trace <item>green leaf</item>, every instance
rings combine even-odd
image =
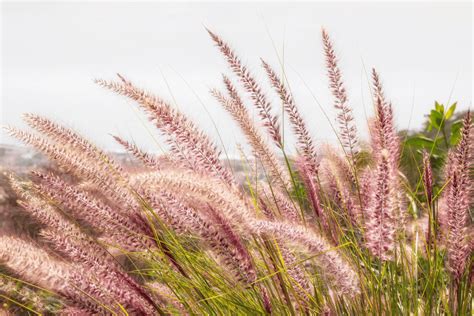
[[[435,110],[431,110],[430,117],[430,131],[431,129],[432,128],[441,129],[443,120],[443,114]]]
[[[459,121],[454,122],[451,127],[450,141],[450,145],[455,146],[457,145],[460,140],[461,136],[461,128],[463,123],[462,120],[457,120]]]
[[[452,116],[453,115],[456,108],[457,102],[456,102],[452,104],[447,111],[445,116],[445,120],[449,120]]]
[[[432,147],[435,143],[432,139],[421,135],[417,136],[415,136],[408,138],[405,142],[406,145],[416,147],[424,148],[428,148]]]
[[[436,100],[435,103],[435,107],[436,111],[442,114],[443,112],[444,114],[444,105],[439,103]]]

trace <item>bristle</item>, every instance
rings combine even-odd
[[[149,233],[145,223],[141,223],[134,220],[132,211],[128,209],[125,214],[119,209],[114,209],[110,206],[96,198],[89,193],[75,186],[68,184],[59,177],[51,174],[43,174],[35,171],[34,176],[42,182],[36,186],[39,191],[70,211],[74,217],[83,220],[91,226],[97,228],[99,232],[105,232],[117,230],[124,232],[128,231],[128,234],[145,234]]]
[[[353,269],[335,252],[330,250],[330,245],[323,238],[300,226],[294,225],[286,225],[282,222],[258,221],[254,221],[252,229],[259,234],[263,233],[277,236],[286,243],[296,245],[303,248],[310,253],[317,253],[321,254],[318,258],[321,267],[330,281],[340,292],[349,296],[353,296],[360,292],[358,283],[359,281],[357,276]]]
[[[281,167],[274,154],[262,137],[254,125],[247,110],[244,105],[236,90],[228,78],[224,76],[224,80],[229,94],[231,96],[230,100],[217,90],[213,90],[211,93],[219,102],[232,116],[239,125],[251,146],[256,157],[260,160],[271,176],[271,181],[277,181],[284,190],[291,188],[291,184],[288,174]]]
[[[334,106],[338,112],[337,115],[337,120],[339,124],[340,131],[339,133],[341,142],[343,146],[348,153],[352,165],[355,166],[357,164],[356,157],[357,159],[358,148],[357,129],[354,120],[352,109],[349,105],[346,90],[343,83],[341,71],[338,66],[338,62],[333,45],[326,30],[324,28],[322,32],[323,43],[326,60],[326,66],[330,83],[331,91],[335,99]]]
[[[161,165],[158,160],[154,156],[140,150],[136,145],[125,140],[117,136],[113,136],[114,140],[118,143],[123,147],[146,166],[155,171],[157,171],[161,169]]]
[[[468,235],[467,232],[470,221],[469,211],[470,213],[469,189],[472,185],[472,180],[469,174],[469,168],[472,159],[470,150],[472,122],[470,112],[468,112],[464,119],[461,134],[461,140],[448,161],[448,183],[445,192],[447,227],[447,233],[448,267],[457,282],[461,279],[472,247],[467,239]]]
[[[40,151],[53,161],[60,165],[64,170],[84,179],[89,181],[97,186],[97,188],[123,205],[132,208],[137,206],[134,195],[130,191],[125,174],[121,172],[120,173],[110,172],[108,163],[94,163],[80,155],[64,146],[60,144],[55,144],[50,142],[45,139],[33,134],[14,128],[8,127],[7,132],[12,136]]]
[[[6,236],[0,236],[0,262],[20,276],[32,283],[57,293],[63,293],[66,289],[68,285],[67,281],[70,271],[65,263],[55,258],[39,247],[32,243],[16,237]]]
[[[271,112],[271,106],[262,90],[262,89],[254,78],[250,73],[247,67],[242,64],[239,58],[230,47],[227,43],[226,43],[216,34],[208,30],[209,34],[224,56],[230,67],[239,78],[247,92],[250,94],[255,106],[258,110],[263,123],[274,142],[281,149],[283,146],[280,130],[280,125],[278,121],[278,117],[274,116]]]
[[[321,174],[323,177],[325,184],[325,191],[345,213],[346,216],[353,226],[357,226],[361,218],[361,208],[356,204],[356,199],[351,190],[351,182],[348,181],[344,174],[341,174],[342,168],[338,167],[339,160],[333,160],[331,156],[330,159],[324,159],[321,164]]]
[[[226,217],[235,225],[246,225],[245,217],[253,217],[252,212],[248,207],[248,203],[242,200],[242,197],[238,195],[233,191],[228,188],[220,186],[216,180],[211,178],[206,178],[198,174],[187,172],[163,171],[161,172],[134,177],[134,182],[137,187],[145,187],[149,188],[156,187],[161,187],[161,189],[170,193],[178,193],[181,195],[185,194],[191,197],[193,196],[204,202],[209,202],[210,204],[220,208],[222,212],[226,212]]]
[[[24,120],[33,128],[52,139],[56,143],[61,144],[75,150],[78,154],[90,159],[96,163],[103,164],[112,172],[122,173],[122,168],[112,160],[108,155],[78,134],[73,131],[62,126],[46,118],[33,114],[29,113],[24,115]]]
[[[318,169],[318,164],[316,151],[314,147],[313,142],[305,123],[296,105],[293,97],[286,87],[284,83],[270,66],[269,64],[262,59],[262,64],[272,85],[278,94],[283,104],[283,107],[288,114],[290,121],[292,124],[294,133],[297,137],[297,141],[298,149],[305,158],[308,164],[309,170],[312,174],[316,174]]]
[[[320,200],[319,193],[319,186],[316,181],[315,175],[311,173],[309,168],[305,159],[302,157],[296,160],[296,168],[299,172],[302,179],[305,185],[305,188],[313,210],[317,218],[319,218],[324,222],[325,215],[323,213]]]
[[[404,204],[404,196],[399,177],[399,168],[400,146],[398,136],[395,129],[391,104],[387,102],[383,93],[381,82],[378,73],[373,69],[372,73],[375,111],[376,116],[371,127],[371,135],[372,149],[376,167],[375,172],[374,181],[370,189],[370,195],[366,207],[365,226],[366,224],[365,235],[367,248],[376,256],[383,260],[391,260],[395,249],[397,232],[404,230],[406,219]]]
[[[265,197],[269,204],[273,206],[277,214],[279,214],[281,218],[283,218],[289,221],[300,222],[301,219],[297,207],[286,193],[282,192],[276,188],[271,188],[267,183],[261,183],[257,185],[262,191],[260,195]]]
[[[130,98],[136,101],[148,114],[150,119],[168,138],[168,142],[172,144],[171,149],[176,158],[183,164],[187,164],[201,172],[213,174],[220,178],[229,185],[234,185],[234,180],[232,175],[222,164],[219,158],[219,153],[217,149],[210,139],[193,124],[187,117],[160,98],[150,94],[136,87],[130,81],[125,81],[121,83],[102,80],[96,80],[96,83],[103,87]]]
[[[389,163],[387,157],[382,157],[380,162],[376,171],[376,181],[367,212],[366,229],[365,227],[366,234],[365,235],[367,248],[371,251],[373,255],[383,260],[388,260],[392,259],[393,252],[395,245],[395,227],[396,223],[391,202],[392,189],[390,185],[390,176]]]

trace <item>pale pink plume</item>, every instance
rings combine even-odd
[[[264,140],[263,138],[254,124],[242,100],[239,96],[237,91],[229,79],[224,75],[224,82],[228,91],[230,98],[227,97],[222,93],[217,90],[212,90],[211,93],[218,101],[232,116],[238,124],[252,147],[254,154],[261,162],[263,166],[267,171],[271,178],[270,180],[278,183],[280,187],[284,190],[291,188],[290,178],[287,171],[281,167],[275,155]]]
[[[336,288],[339,293],[352,297],[360,293],[359,282],[359,278],[353,269],[340,255],[336,250],[333,250],[329,243],[323,238],[310,230],[301,226],[282,222],[255,220],[252,224],[252,228],[255,233],[273,235],[286,243],[299,247],[312,254],[317,254],[316,259],[325,276],[328,278],[332,287]]]
[[[365,216],[365,233],[366,245],[372,254],[383,260],[392,260],[396,242],[396,233],[405,227],[405,209],[403,193],[399,177],[399,162],[400,148],[398,136],[395,128],[391,104],[386,101],[383,93],[381,81],[377,73],[374,68],[372,73],[375,111],[376,115],[371,127],[371,135],[372,149],[375,162],[374,184],[371,185],[369,199]]]
[[[341,142],[349,157],[353,168],[355,167],[357,157],[358,149],[357,129],[354,120],[352,109],[349,105],[347,93],[343,83],[341,71],[338,65],[338,60],[331,40],[328,33],[325,29],[322,29],[322,36],[325,56],[326,58],[326,66],[330,83],[330,88],[335,100],[334,105],[337,111],[337,120],[339,124],[339,135]]]
[[[472,251],[472,242],[468,238],[468,228],[471,223],[469,212],[472,201],[470,201],[470,189],[473,185],[469,173],[469,169],[472,165],[471,148],[471,139],[472,119],[469,111],[464,118],[460,142],[447,162],[448,176],[447,181],[449,181],[445,190],[447,225],[447,233],[448,267],[457,282],[460,280],[464,272],[469,255]]]
[[[285,85],[283,81],[271,67],[269,64],[262,59],[262,65],[266,72],[271,84],[274,88],[279,96],[283,104],[283,107],[288,114],[294,132],[297,137],[298,150],[306,160],[310,173],[316,175],[318,168],[318,162],[316,150],[315,150],[312,139],[302,116],[300,113],[292,95]]]
[[[134,86],[132,83],[119,76],[121,82],[111,82],[103,80],[96,80],[96,83],[103,87],[134,100],[138,103],[149,116],[149,118],[163,134],[167,137],[173,157],[183,165],[200,172],[212,174],[221,179],[229,185],[234,185],[234,180],[232,174],[223,165],[219,157],[220,153],[209,137],[199,130],[189,118],[166,102],[160,98]]]
[[[278,117],[273,115],[271,112],[271,105],[261,88],[246,66],[244,66],[239,58],[226,42],[225,42],[216,34],[209,30],[207,30],[213,40],[225,58],[233,72],[238,76],[245,89],[250,95],[257,109],[265,127],[266,127],[269,134],[275,143],[281,149],[283,146],[280,130],[280,125],[278,121]]]
[[[118,143],[123,147],[146,166],[153,170],[157,171],[161,169],[161,165],[159,161],[155,156],[148,153],[144,152],[140,149],[136,145],[121,138],[117,136],[113,136],[114,140]]]

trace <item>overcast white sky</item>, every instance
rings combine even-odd
[[[312,93],[329,116],[334,117],[324,69],[320,31],[322,25],[328,29],[336,46],[350,98],[359,126],[365,126],[365,110],[370,116],[371,108],[365,71],[374,66],[381,72],[387,95],[394,103],[398,128],[419,127],[435,99],[441,102],[458,101],[460,108],[467,109],[472,101],[472,2],[447,2],[395,3],[356,2],[272,3],[138,3],[134,2],[70,3],[2,3],[2,72],[1,123],[23,127],[20,113],[33,112],[47,116],[76,129],[107,149],[117,149],[108,133],[134,140],[148,150],[158,150],[150,134],[156,132],[132,102],[97,87],[92,78],[113,79],[116,71],[165,98],[176,101],[178,107],[197,121],[214,139],[218,140],[212,117],[228,150],[235,154],[234,143],[243,141],[235,125],[208,93],[210,87],[221,87],[221,72],[230,73],[207,34],[203,26],[211,28],[229,42],[259,79],[265,80],[258,57],[264,57],[277,68],[278,64],[277,52],[282,57],[292,90],[315,138],[322,142],[336,139]],[[1,133],[0,142],[11,143],[15,141]],[[276,95],[268,93],[276,108],[280,106]]]

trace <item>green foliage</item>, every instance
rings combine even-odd
[[[431,162],[435,176],[439,179],[442,174],[442,169],[449,149],[455,147],[459,142],[461,134],[460,133],[462,125],[462,118],[465,112],[456,112],[457,102],[455,102],[448,107],[435,101],[434,107],[426,117],[423,130],[417,132],[404,130],[400,132],[403,140],[402,148],[401,167],[413,188],[419,187],[418,183],[420,178],[422,161],[422,155],[424,151],[429,152]]]

